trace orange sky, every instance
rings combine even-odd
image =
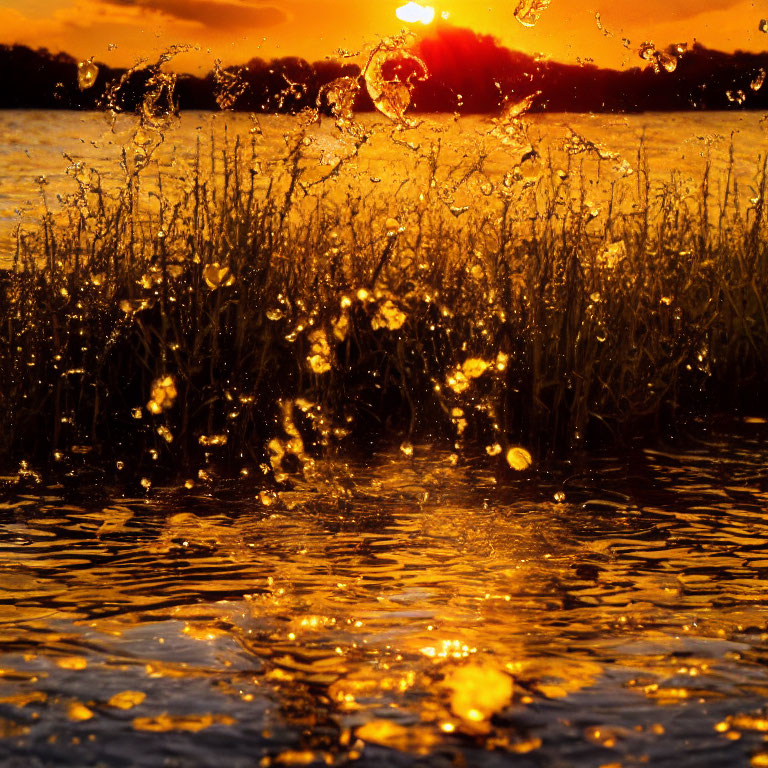
[[[175,69],[191,71],[209,70],[215,57],[227,64],[242,63],[255,56],[297,55],[313,60],[333,55],[339,47],[356,51],[374,45],[379,37],[396,33],[405,25],[394,15],[403,0],[159,0],[0,0],[0,41],[66,51],[82,59],[92,56],[113,66],[126,66],[145,56],[155,57],[171,43],[193,44],[200,49],[177,58]],[[530,53],[540,52],[562,61],[593,59],[596,64],[618,68],[643,64],[636,52],[642,42],[651,40],[659,47],[696,40],[710,47],[728,51],[738,48],[755,51],[768,49],[768,35],[758,30],[761,14],[768,18],[768,1],[744,0],[553,0],[533,28],[524,27],[513,16],[518,0],[441,0],[431,3],[439,15],[445,13],[452,24],[495,35],[504,45]],[[594,14],[599,11],[604,30],[600,31]],[[622,37],[629,39],[629,49],[622,42]]]

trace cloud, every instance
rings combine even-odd
[[[727,10],[738,6],[742,0],[707,0],[706,4],[698,0],[647,0],[642,3],[633,3],[621,4],[611,3],[599,9],[603,18],[618,23],[637,25],[641,23],[650,26],[661,23],[677,23],[694,18],[706,12]]]
[[[266,5],[254,5],[226,0],[104,0],[111,5],[126,6],[158,12],[180,20],[196,22],[214,29],[248,29],[270,27],[286,22],[288,17],[281,9]]]

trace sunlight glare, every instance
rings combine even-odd
[[[430,6],[423,6],[415,2],[408,2],[406,5],[399,7],[396,11],[397,18],[408,23],[420,23],[427,25],[433,21],[435,16],[435,9]]]

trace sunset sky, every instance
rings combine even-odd
[[[200,48],[177,58],[175,68],[195,72],[210,69],[215,58],[221,58],[225,64],[243,63],[251,58],[296,55],[315,61],[332,55],[340,48],[356,51],[372,46],[382,36],[394,34],[407,25],[397,19],[396,11],[406,0],[148,0],[0,0],[0,42],[24,44],[68,52],[80,58],[93,57],[114,66],[132,65],[139,57],[155,56],[171,44],[192,44]],[[763,6],[747,0],[553,0],[533,28],[522,26],[513,15],[518,1],[474,0],[425,0],[452,24],[495,35],[504,45],[529,53],[540,52],[560,61],[593,60],[597,65],[619,68],[643,64],[636,51],[644,41],[652,41],[659,47],[697,40],[708,47],[729,51],[739,48],[754,51],[768,49],[768,35],[759,31],[761,17],[768,17],[768,2]],[[429,28],[414,23],[414,31],[425,32]],[[603,30],[597,24],[595,13],[599,11]]]

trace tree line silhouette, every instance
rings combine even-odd
[[[646,55],[649,64],[619,71],[588,64],[580,66],[539,59],[501,46],[493,37],[442,24],[409,49],[429,67],[429,78],[413,81],[412,110],[430,112],[497,113],[501,105],[536,94],[532,111],[577,112],[678,111],[696,109],[768,109],[767,53],[736,52],[731,54],[709,49],[696,43],[688,50],[652,51]],[[179,73],[172,96],[174,108],[182,110],[217,110],[223,105],[239,111],[293,113],[316,106],[323,86],[341,77],[361,78],[360,66],[330,59],[311,63],[297,56],[268,60],[254,58],[242,66],[213,70],[203,77]],[[81,90],[78,84],[78,62],[71,55],[17,45],[0,45],[0,108],[25,109],[100,109],[110,105],[124,111],[138,110],[158,71],[151,66],[139,66],[130,72],[95,62],[99,71],[92,86]],[[384,78],[406,80],[413,67],[413,59],[395,57],[383,66]],[[375,108],[364,86],[356,96],[355,110],[370,111]]]

